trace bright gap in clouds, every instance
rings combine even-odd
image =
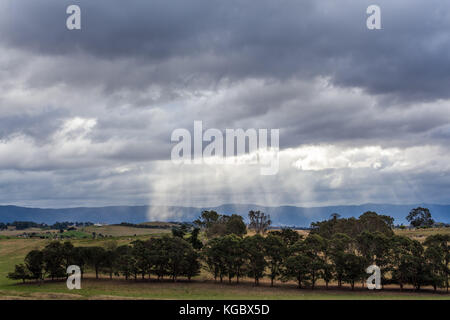
[[[212,207],[224,204],[255,204],[269,206],[288,205],[311,206],[357,204],[370,202],[387,203],[412,203],[418,201],[430,201],[429,195],[423,193],[422,185],[418,185],[421,171],[428,174],[439,174],[443,170],[450,170],[446,154],[440,147],[430,146],[401,149],[397,148],[382,148],[378,146],[354,147],[342,147],[331,145],[309,145],[280,151],[280,174],[273,176],[260,176],[259,165],[237,164],[174,164],[169,161],[160,161],[155,169],[158,173],[151,181],[152,192],[149,196],[149,205],[166,205],[204,207]],[[177,218],[177,212],[149,212],[149,218]]]

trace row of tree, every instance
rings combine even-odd
[[[80,267],[82,276],[88,269],[94,271],[97,279],[100,273],[108,274],[111,279],[113,275],[123,276],[127,279],[140,277],[144,278],[153,274],[159,279],[170,277],[175,281],[178,277],[183,276],[189,279],[199,274],[200,270],[199,252],[195,250],[189,242],[178,237],[165,236],[160,238],[152,238],[146,241],[137,240],[128,245],[117,246],[116,241],[108,241],[104,247],[97,246],[85,247],[74,247],[72,243],[68,241],[63,243],[56,241],[51,242],[43,250],[32,250],[26,256],[23,264],[16,265],[14,271],[7,276],[16,280],[34,280],[41,281],[48,277],[53,280],[67,277],[66,271],[68,266],[75,265]]]
[[[50,225],[43,223],[38,223],[30,221],[15,221],[10,223],[6,223],[0,222],[0,230],[6,230],[10,227],[14,227],[17,230],[23,230],[31,228],[52,229],[60,230],[67,229],[74,226],[79,227],[89,226],[94,224],[91,222],[55,222],[54,224]]]
[[[114,241],[109,241],[105,247],[75,247],[69,242],[51,242],[42,250],[33,250],[26,256],[24,264],[18,265],[9,277],[15,279],[25,279],[64,278],[66,267],[72,264],[78,265],[83,272],[89,269],[95,272],[97,278],[102,273],[130,278],[147,278],[153,275],[160,279],[168,277],[175,281],[180,277],[191,278],[199,274],[202,266],[212,274],[217,281],[231,281],[247,277],[253,278],[256,286],[264,276],[269,278],[272,284],[276,281],[295,281],[300,288],[309,287],[314,289],[318,280],[322,279],[328,288],[329,283],[334,282],[340,286],[347,282],[353,289],[358,282],[363,284],[368,276],[365,271],[368,266],[374,264],[381,268],[382,284],[398,284],[402,290],[405,285],[411,285],[418,290],[422,287],[446,288],[448,293],[450,270],[449,235],[435,235],[428,237],[423,244],[416,240],[394,234],[392,230],[393,218],[368,211],[358,218],[345,219],[333,214],[329,220],[313,223],[311,233],[304,239],[296,230],[286,229],[271,232],[264,236],[270,218],[261,213],[251,213],[260,232],[252,236],[245,236],[246,230],[242,229],[243,219],[238,215],[227,216],[207,211],[196,221],[197,229],[188,224],[173,229],[172,236],[133,241],[130,245],[117,246]],[[200,241],[199,236],[203,230],[208,237],[208,241]]]
[[[232,235],[215,238],[209,241],[202,252],[210,272],[222,282],[225,277],[230,283],[234,277],[238,283],[241,277],[253,277],[256,286],[265,275],[273,282],[278,279],[282,281],[296,281],[299,288],[308,287],[314,289],[318,280],[322,279],[328,288],[329,283],[335,280],[340,288],[343,283],[349,283],[353,289],[358,282],[364,284],[369,275],[365,271],[368,266],[374,264],[381,268],[382,284],[398,284],[402,290],[408,283],[418,290],[424,286],[433,286],[435,290],[439,288],[446,288],[448,293],[450,271],[449,267],[450,257],[448,246],[450,236],[436,235],[428,237],[423,246],[419,241],[398,235],[387,236],[380,232],[364,231],[354,239],[343,233],[334,234],[329,240],[317,234],[311,234],[305,239],[301,239],[296,231],[286,229],[282,231],[270,232],[266,238],[260,235],[242,238]]]

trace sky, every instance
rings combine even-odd
[[[231,203],[248,203],[271,206],[284,205],[312,206],[372,203],[450,203],[450,2],[438,0],[320,0],[130,0],[126,2],[114,0],[1,0],[0,5],[0,204],[47,207],[122,205],[173,205],[205,207]],[[279,171],[276,175],[263,176],[256,165],[173,164],[171,134],[177,128],[193,129],[194,120],[202,121],[204,128],[231,129],[244,128],[280,129]],[[68,30],[66,8],[74,3],[81,8],[81,30]],[[381,30],[368,30],[366,8],[374,3],[381,8]]]

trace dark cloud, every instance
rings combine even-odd
[[[140,76],[133,70],[127,70],[120,78],[108,79],[107,83],[114,87],[123,85],[136,86],[136,81],[147,84],[162,82],[181,86],[197,76],[216,81],[222,78],[241,79],[251,77],[264,77],[284,79],[292,77],[330,76],[335,84],[361,87],[372,93],[394,94],[408,100],[447,98],[450,81],[449,40],[450,21],[448,17],[449,5],[441,1],[377,1],[382,9],[382,31],[370,31],[365,28],[366,10],[371,1],[344,0],[337,3],[333,1],[292,0],[274,1],[270,0],[252,1],[193,0],[189,1],[131,1],[125,6],[119,1],[104,0],[96,1],[83,0],[77,1],[83,12],[83,29],[79,32],[70,32],[64,28],[65,9],[72,1],[44,0],[31,2],[5,1],[0,26],[4,43],[41,54],[70,55],[81,52],[102,59],[136,59],[136,67],[142,72]],[[177,70],[170,70],[172,60],[180,60]],[[76,72],[66,72],[65,78],[78,77]],[[82,62],[75,60],[76,68],[83,68]],[[201,64],[198,58],[203,58],[205,63]],[[212,63],[205,60],[209,55]],[[154,65],[148,69],[140,67]]]

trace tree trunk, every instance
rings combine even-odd
[[[448,295],[449,292],[449,282],[448,277],[447,275],[446,282],[446,291]]]
[[[314,290],[315,286],[315,280],[316,282],[315,278],[315,274],[313,271],[312,277],[312,281],[311,279],[312,285],[312,290]]]

